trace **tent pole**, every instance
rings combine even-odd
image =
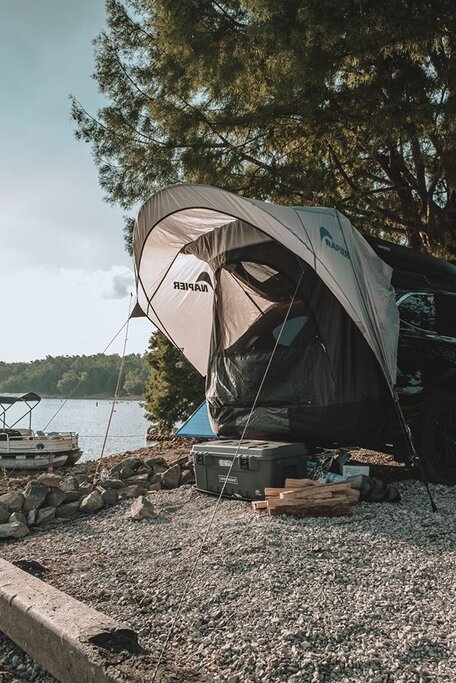
[[[391,387],[393,394],[393,398],[395,407],[407,446],[409,453],[409,459],[412,466],[417,467],[419,471],[420,477],[426,489],[430,502],[432,511],[437,513],[437,508],[430,489],[426,473],[422,465],[421,460],[417,453],[414,442],[401,407],[399,402],[399,398],[395,388]]]

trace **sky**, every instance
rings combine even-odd
[[[75,95],[87,110],[95,114],[103,100],[91,75],[94,70],[93,40],[105,24],[104,0],[0,0],[0,287],[2,323],[0,327],[0,361],[26,361],[49,356],[100,353],[127,319],[130,295],[134,288],[133,264],[123,245],[123,210],[105,203],[89,145],[76,141],[70,114],[69,94]],[[141,353],[146,350],[152,327],[146,319],[132,319],[129,328],[127,352]],[[121,352],[123,338],[121,334],[109,352]]]

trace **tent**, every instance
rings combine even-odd
[[[235,195],[206,185],[180,184],[155,193],[145,202],[137,218],[133,241],[137,284],[137,313],[146,315],[206,378],[206,396],[211,425],[217,435],[240,436],[248,419],[249,438],[313,439],[328,443],[346,442],[372,445],[387,438],[393,414],[399,320],[391,281],[392,269],[382,261],[344,215],[334,209],[280,206]]]

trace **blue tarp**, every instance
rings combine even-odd
[[[176,436],[185,437],[203,438],[212,439],[217,438],[212,429],[209,420],[206,401],[204,401],[197,409],[184,423],[176,432]]]

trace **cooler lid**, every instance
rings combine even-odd
[[[211,441],[193,445],[191,451],[193,453],[205,452],[222,457],[226,455],[234,456],[235,454],[261,458],[270,457],[301,455],[307,454],[307,449],[304,443],[279,442],[264,440],[243,440],[239,449],[239,440],[232,440],[226,439],[215,442]]]

